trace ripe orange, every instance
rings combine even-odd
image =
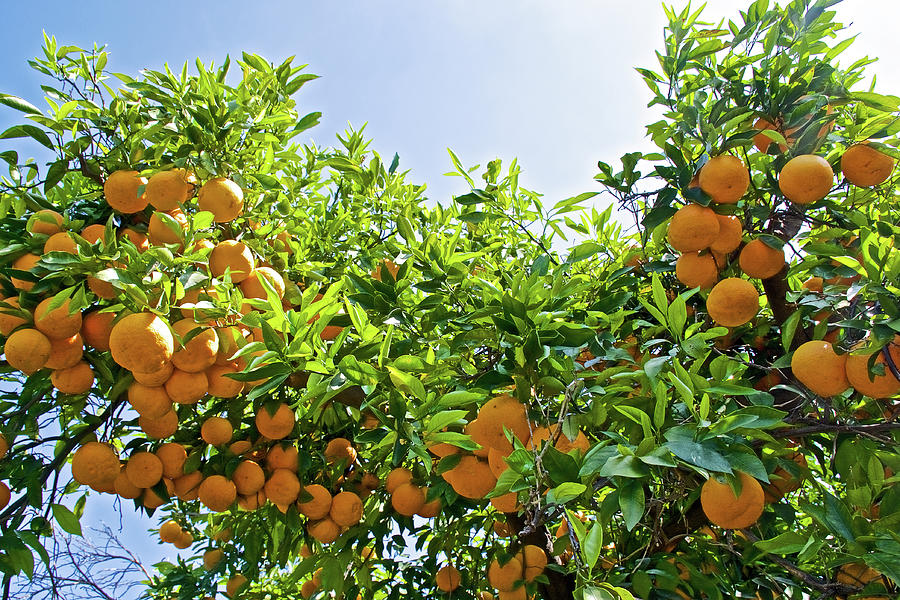
[[[150,452],[138,452],[130,457],[125,466],[126,475],[131,482],[136,486],[140,488],[148,488],[153,486],[161,480],[163,475],[163,465],[161,460],[154,454]]]
[[[229,579],[226,585],[226,595],[230,598],[235,598],[238,592],[242,590],[247,585],[247,579],[242,573],[237,573]]]
[[[261,277],[268,282],[279,298],[283,298],[285,293],[285,284],[284,280],[280,274],[270,267],[263,266],[254,269],[248,278],[241,281],[239,285],[245,298],[250,298],[267,299],[266,293],[260,280]]]
[[[710,245],[710,250],[715,253],[724,254],[729,254],[740,246],[743,231],[741,222],[736,216],[716,214],[716,217],[719,224],[719,232],[716,238]],[[718,266],[720,267],[724,266],[724,262]]]
[[[65,394],[76,395],[87,393],[93,385],[95,380],[94,374],[89,364],[84,361],[80,361],[72,366],[67,368],[53,371],[50,378],[53,386],[59,391]]]
[[[742,529],[752,525],[760,518],[765,506],[763,488],[756,479],[742,472],[737,472],[741,485],[741,492],[736,496],[728,483],[721,483],[712,477],[705,482],[701,490],[701,505],[705,515],[714,524],[727,529]]]
[[[675,271],[677,279],[686,286],[690,288],[699,287],[703,289],[712,288],[718,280],[718,270],[716,262],[712,254],[708,253],[701,254],[698,252],[682,254],[677,260]]]
[[[102,280],[100,278],[89,275],[87,277],[88,288],[99,298],[104,299],[115,299],[117,295],[116,287],[110,282]]]
[[[791,360],[791,369],[795,378],[816,394],[827,397],[843,393],[850,385],[846,373],[847,354],[837,355],[829,342],[815,340],[804,343],[795,350]]]
[[[278,469],[274,471],[266,482],[264,487],[267,498],[275,504],[285,505],[289,505],[296,501],[300,494],[301,486],[298,478],[295,472],[285,469]]]
[[[164,367],[170,360],[174,352],[174,338],[167,324],[159,317],[151,313],[143,312],[128,315],[119,320],[112,328],[109,343],[113,359],[120,365],[132,371],[143,373],[151,373]]]
[[[441,500],[439,497],[430,501],[426,501],[416,514],[421,517],[426,518],[432,518],[437,517],[441,510],[442,504]],[[426,491],[426,499],[427,497],[427,489]]]
[[[178,423],[177,413],[171,409],[159,417],[153,418],[141,416],[138,422],[142,431],[150,437],[156,439],[163,439],[171,436],[177,431]]]
[[[125,499],[137,499],[143,494],[144,489],[136,486],[128,479],[124,466],[122,466],[119,474],[114,481],[113,488],[116,494]]]
[[[244,387],[243,382],[225,376],[226,374],[240,372],[233,362],[230,364],[215,364],[206,369],[205,373],[208,383],[208,391],[209,395],[220,398],[233,398],[239,395],[242,391]]]
[[[521,554],[521,561],[524,567],[524,577],[525,581],[530,583],[542,574],[548,562],[547,556],[544,550],[538,546],[529,544],[523,547]]]
[[[213,416],[205,419],[201,427],[201,438],[207,443],[213,446],[220,446],[229,443],[233,436],[233,429],[229,420],[222,417]]]
[[[156,245],[162,245],[171,244],[183,247],[182,235],[188,230],[188,220],[185,214],[179,209],[174,209],[164,213],[176,221],[177,227],[174,231],[163,218],[161,212],[154,212],[149,221],[148,230],[148,238],[151,244]]]
[[[39,303],[34,311],[34,317],[35,327],[50,339],[63,339],[72,337],[80,331],[82,324],[82,316],[80,311],[69,312],[70,302],[68,298],[60,305],[53,309],[49,308],[53,298],[47,298]]]
[[[808,154],[794,157],[783,167],[778,179],[779,187],[785,197],[796,204],[806,205],[822,199],[827,195],[833,185],[834,173],[829,163],[823,158],[817,155]]]
[[[244,243],[231,240],[224,240],[216,245],[210,253],[209,258],[209,268],[213,276],[219,278],[229,271],[232,283],[240,283],[249,277],[253,270],[255,261],[249,248]]]
[[[719,233],[719,222],[716,214],[712,209],[695,204],[688,204],[680,209],[672,218],[669,225],[667,236],[667,240],[672,247],[682,253],[696,252],[705,249],[717,240]]]
[[[173,543],[174,546],[179,549],[184,549],[188,548],[193,544],[194,540],[193,535],[186,531],[182,531],[180,535]]]
[[[742,271],[750,277],[765,279],[775,276],[781,271],[785,263],[784,250],[773,248],[758,238],[744,246],[739,257],[739,265]]]
[[[77,482],[87,485],[104,483],[114,481],[120,472],[120,462],[115,453],[109,445],[97,442],[88,442],[80,447],[73,455],[71,466],[73,477]]]
[[[143,505],[148,509],[157,509],[168,501],[166,498],[159,496],[151,487],[143,490],[143,495],[141,500]],[[163,482],[166,487],[168,496],[171,497],[173,490],[173,485],[171,480],[163,479]]]
[[[34,329],[18,329],[9,336],[4,346],[4,353],[7,361],[11,366],[27,375],[34,373],[45,366],[50,357],[52,348],[50,340],[42,333]]]
[[[173,520],[169,520],[162,524],[159,529],[159,536],[162,542],[172,543],[178,539],[182,532],[182,528],[178,523]]]
[[[35,254],[25,254],[13,261],[12,269],[22,271],[31,271],[37,264],[40,261],[41,257]],[[31,291],[35,285],[33,281],[29,281],[18,279],[14,277],[10,277],[10,281],[16,289],[23,291]]]
[[[317,520],[322,519],[329,515],[331,509],[332,497],[330,493],[325,487],[318,484],[303,486],[304,495],[308,494],[312,499],[298,501],[298,511],[312,520]],[[282,471],[284,469],[279,469],[275,472]]]
[[[180,204],[188,202],[194,191],[193,183],[194,179],[193,175],[179,168],[169,170],[156,173],[148,179],[145,189],[145,195],[149,204],[159,211],[169,211],[178,208]]]
[[[83,358],[83,344],[81,334],[76,334],[70,338],[60,339],[51,339],[51,352],[45,367],[53,370],[64,369],[71,367],[78,363]]]
[[[105,233],[105,225],[101,224],[92,224],[85,227],[80,233],[81,237],[87,241],[91,245],[103,240]]]
[[[488,452],[488,463],[494,476],[498,479],[508,468],[508,465],[505,460],[506,455],[499,451],[491,447]],[[534,435],[537,435],[541,428],[536,429],[534,434],[528,445],[530,448],[534,442],[535,443]]]
[[[567,453],[574,449],[579,450],[582,454],[586,454],[590,448],[590,442],[580,429],[574,441],[570,440],[563,432],[556,441],[555,446],[560,452]],[[558,425],[554,423],[549,428],[542,426],[535,429],[529,442],[526,446],[530,449],[540,450],[541,443],[550,439],[556,435]]]
[[[436,584],[439,590],[446,593],[452,592],[459,587],[461,580],[460,572],[452,566],[447,565],[440,568],[436,574]]]
[[[298,449],[294,446],[285,446],[281,444],[277,444],[271,447],[266,456],[266,466],[271,471],[283,468],[296,472],[298,465]]]
[[[126,228],[119,233],[118,238],[120,240],[126,240],[135,246],[139,252],[145,252],[150,246],[149,241],[146,235],[131,228]]]
[[[855,390],[864,395],[875,399],[890,398],[900,393],[900,381],[895,377],[885,363],[883,352],[879,352],[875,361],[876,365],[883,365],[884,375],[870,375],[868,365],[871,355],[860,355],[848,354],[846,361],[846,373],[848,382]],[[896,366],[900,367],[900,336],[895,336],[894,341],[889,345],[888,350]],[[862,341],[853,348],[858,349],[864,346]]]
[[[5,457],[9,449],[9,442],[3,434],[0,434],[0,459]]]
[[[145,209],[147,205],[147,200],[145,192],[139,195],[139,187],[147,185],[147,179],[140,176],[138,172],[130,170],[121,170],[111,173],[104,183],[104,195],[109,206],[119,212],[127,214],[139,212]]]
[[[490,563],[488,571],[488,579],[491,585],[500,591],[511,591],[516,587],[516,583],[523,578],[523,569],[521,561],[517,558],[513,557],[502,566],[496,558]]]
[[[370,274],[371,276],[379,281],[383,281],[385,269],[395,280],[399,270],[399,266],[389,259],[384,259]]]
[[[221,512],[225,511],[235,502],[237,494],[234,483],[221,475],[213,475],[204,479],[200,485],[198,492],[198,498],[203,505],[215,512]]]
[[[228,446],[229,451],[236,456],[240,456],[248,453],[252,449],[252,445],[250,441],[246,440],[237,440]],[[256,461],[258,460],[257,456],[254,456],[253,460]],[[254,455],[260,454],[258,452],[254,452]]]
[[[400,485],[411,482],[413,476],[410,470],[400,467],[394,469],[389,473],[385,483],[385,490],[391,495]]]
[[[772,139],[761,133],[755,135],[752,139],[753,143],[760,153],[767,153],[772,143],[776,143]],[[765,117],[760,117],[754,125],[754,129],[761,130],[779,130],[776,126]],[[782,153],[787,149],[787,145],[779,142],[779,148]]]
[[[427,446],[427,449],[437,457],[442,458],[450,455],[459,454],[460,448],[447,443],[434,443]]]
[[[817,293],[823,293],[824,281],[822,277],[815,276],[810,278],[803,282],[802,287],[803,288],[812,292]]]
[[[358,495],[352,492],[344,491],[337,494],[333,497],[329,515],[332,520],[341,527],[349,527],[358,524],[362,518],[363,508],[362,502]]]
[[[82,325],[80,333],[85,343],[94,348],[100,351],[105,351],[109,350],[109,340],[112,328],[112,322],[115,318],[115,313],[111,312],[102,312],[98,310],[94,310],[85,314],[82,321]]]
[[[506,494],[492,498],[490,501],[493,508],[500,512],[507,513],[514,513],[518,511],[519,504],[517,492],[510,492]]]
[[[199,210],[212,212],[216,223],[230,222],[241,215],[243,207],[243,191],[236,183],[223,177],[219,177],[207,181],[201,188],[198,195]]]
[[[264,406],[260,407],[257,412],[255,420],[256,426],[260,434],[271,440],[278,440],[287,437],[293,430],[295,423],[295,414],[287,404],[281,404],[273,414]]]
[[[50,252],[62,252],[70,254],[77,254],[77,245],[71,234],[67,232],[61,232],[51,235],[47,240],[43,248],[43,253],[46,254]]]
[[[442,477],[451,485],[456,493],[466,498],[473,499],[481,499],[496,486],[496,479],[487,462],[479,459],[474,456],[464,456],[454,468],[443,473]]]
[[[736,204],[746,192],[749,186],[750,180],[748,169],[739,158],[732,155],[725,154],[710,159],[701,169],[699,173],[699,184],[702,190],[712,197],[715,202],[723,204]]]
[[[511,451],[512,446],[505,436],[504,429],[508,429],[523,443],[528,440],[530,433],[525,406],[512,396],[502,395],[493,398],[484,404],[480,409],[478,415],[478,433],[479,439],[474,440],[485,447],[492,447],[504,453]]]
[[[37,210],[32,216],[30,216],[26,224],[26,230],[33,234],[39,234],[51,236],[61,231],[63,224],[63,216],[59,213],[53,210],[47,209]]]
[[[404,483],[396,488],[391,495],[391,502],[392,506],[396,512],[402,515],[410,517],[414,516],[424,505],[426,496],[424,490],[412,483]]]
[[[308,524],[307,529],[308,533],[315,539],[323,544],[327,544],[335,541],[340,534],[340,527],[329,518],[325,518],[318,521],[313,521]]]
[[[750,321],[757,313],[759,309],[759,295],[755,287],[748,281],[738,278],[726,278],[715,285],[710,292],[706,302],[706,307],[710,317],[718,324],[727,327],[737,327]]]
[[[352,465],[356,459],[357,453],[351,442],[344,438],[335,438],[328,442],[324,452],[324,455],[329,464],[341,463],[345,466]]]
[[[147,386],[136,381],[128,387],[128,401],[132,408],[142,416],[151,419],[155,419],[161,417],[168,412],[172,410],[172,402],[165,390],[163,386]]]
[[[208,383],[205,373],[201,372],[197,373],[189,373],[176,368],[172,373],[164,385],[166,392],[173,401],[178,404],[194,404],[206,396],[208,389]]]
[[[20,312],[30,313],[30,311],[21,309],[18,299],[15,297],[11,297],[0,300],[4,304],[9,305],[9,307],[0,307],[0,333],[4,336],[9,336],[14,329],[28,322],[28,321],[19,314]]]
[[[205,569],[209,571],[214,570],[224,557],[224,552],[220,549],[216,548],[214,549],[210,549],[204,552],[203,557],[203,564]]]
[[[256,462],[249,460],[243,460],[237,467],[232,474],[232,479],[239,494],[247,496],[252,494],[255,495],[265,484],[265,475],[262,469]]]
[[[861,187],[869,187],[881,184],[888,179],[894,167],[894,159],[870,146],[865,141],[851,146],[845,151],[841,159],[841,169],[846,179],[855,185]]]
[[[215,363],[219,348],[218,336],[213,328],[205,327],[189,319],[182,319],[171,325],[176,337],[176,350],[171,358],[173,365],[182,371],[196,373],[203,371]],[[183,341],[190,338],[187,342]]]
[[[176,479],[184,475],[184,466],[187,459],[186,449],[181,444],[172,442],[162,444],[154,453],[160,459],[163,469],[163,476],[170,479]]]
[[[174,480],[174,494],[180,499],[186,501],[196,500],[199,495],[199,487],[203,480],[203,474],[198,470],[179,477]]]

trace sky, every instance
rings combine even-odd
[[[227,54],[237,59],[243,51],[255,52],[277,63],[290,55],[322,78],[307,84],[298,96],[299,112],[323,111],[322,123],[308,134],[319,145],[331,145],[349,123],[357,127],[365,124],[374,149],[389,161],[395,151],[412,181],[428,183],[428,196],[439,201],[467,191],[462,179],[442,176],[452,168],[446,149],[451,147],[467,166],[517,157],[523,170],[521,185],[545,194],[549,203],[599,188],[593,180],[598,160],[613,163],[625,152],[650,149],[643,127],[657,117],[646,105],[650,97],[634,66],[657,67],[654,50],[661,46],[664,16],[657,1],[538,0],[342,0],[338,2],[201,0],[188,3],[160,0],[151,4],[92,0],[7,3],[3,8],[4,30],[0,38],[0,91],[21,96],[41,107],[40,79],[24,62],[40,53],[42,30],[57,37],[60,44],[108,44],[110,70],[134,75],[140,68],[159,68],[165,61],[176,67],[197,57],[220,64]],[[900,47],[896,32],[900,11],[898,0],[846,0],[836,7],[840,20],[861,36],[846,54],[854,59],[865,54],[881,58],[870,70],[879,73],[878,91],[900,93]],[[122,529],[126,540],[150,563],[173,552],[146,542],[151,520],[137,518],[126,508]],[[733,18],[750,0],[709,0],[706,19]],[[85,523],[107,520],[117,529],[119,521],[108,501],[94,498],[88,505]],[[16,122],[14,112],[0,105],[0,128]]]

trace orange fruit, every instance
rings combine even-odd
[[[525,581],[530,583],[542,574],[548,562],[547,556],[543,549],[535,545],[528,544],[523,547],[521,554],[521,561],[524,567],[524,577]]]
[[[226,595],[231,598],[235,598],[238,592],[242,590],[247,585],[247,579],[243,574],[239,573],[231,577],[226,584]]]
[[[434,443],[427,446],[427,449],[432,453],[441,458],[459,453],[460,449],[456,446],[446,443]]]
[[[442,506],[441,498],[435,498],[434,500],[426,501],[416,514],[421,517],[426,518],[432,518],[437,517],[440,513]],[[426,492],[426,499],[427,497],[427,490]]]
[[[237,493],[234,483],[221,475],[213,475],[205,478],[199,487],[198,494],[198,498],[203,505],[215,512],[221,512],[225,511],[235,502]]]
[[[198,203],[201,211],[208,211],[213,213],[215,222],[220,223],[229,222],[241,215],[243,207],[243,191],[235,182],[223,177],[217,177],[206,182],[201,188],[198,195]]]
[[[194,404],[206,396],[208,389],[208,383],[205,373],[201,372],[197,373],[189,373],[176,368],[172,373],[164,385],[166,391],[172,401],[178,404]]]
[[[756,479],[742,472],[737,472],[741,485],[741,492],[737,496],[728,483],[721,483],[712,477],[705,482],[701,489],[701,505],[705,515],[713,524],[728,529],[741,529],[752,526],[760,518],[765,506],[763,488]]]
[[[335,495],[332,499],[331,508],[329,514],[331,519],[337,524],[342,527],[349,527],[358,524],[362,518],[363,508],[362,500],[353,492],[344,491]]]
[[[9,336],[14,329],[28,322],[28,321],[19,314],[22,312],[29,313],[21,308],[17,297],[11,297],[0,300],[1,302],[10,306],[4,307],[0,306],[0,333],[4,336]]]
[[[210,271],[214,277],[221,278],[228,270],[233,283],[240,283],[250,276],[254,268],[254,258],[249,248],[244,243],[231,240],[224,240],[216,245],[210,253],[209,258],[209,265]]]
[[[381,264],[380,264],[370,273],[373,278],[379,281],[383,281],[384,274],[385,270],[390,273],[392,277],[396,280],[397,275],[399,270],[399,266],[389,259],[384,259]]]
[[[189,200],[193,194],[194,188],[192,175],[183,169],[175,168],[170,170],[158,172],[149,177],[145,189],[145,196],[149,204],[159,211],[172,211]]]
[[[739,257],[739,265],[742,271],[750,277],[765,279],[775,276],[781,271],[785,263],[784,250],[773,248],[758,238],[744,246]]]
[[[203,371],[215,363],[219,348],[218,336],[213,328],[205,327],[189,319],[183,319],[172,324],[172,329],[176,336],[176,345],[178,349],[174,353],[171,360],[175,367],[185,372],[196,373]]]
[[[578,450],[585,455],[590,448],[590,442],[583,432],[579,431],[574,440],[570,440],[564,433],[561,433],[555,443],[555,446],[560,452],[567,453],[574,449]],[[542,443],[556,436],[558,425],[554,423],[549,428],[542,426],[535,429],[529,442],[526,446],[530,449],[540,450]]]
[[[488,454],[488,463],[492,472],[497,479],[508,469],[508,465],[505,461],[505,454],[493,448],[490,448]],[[534,437],[529,442],[529,447],[535,442]],[[534,434],[537,435],[541,428],[535,430]]]
[[[54,210],[46,209],[36,211],[32,216],[30,216],[26,224],[26,230],[33,234],[39,234],[51,236],[61,231],[64,219],[62,215]]]
[[[53,370],[64,369],[71,367],[78,363],[83,358],[83,346],[81,334],[76,334],[70,338],[60,339],[51,339],[51,352],[45,367]]]
[[[3,434],[0,434],[0,459],[5,457],[9,449],[9,442]]]
[[[109,445],[97,442],[89,442],[79,447],[72,457],[71,466],[73,478],[79,483],[88,485],[114,481],[119,474],[121,469],[119,460],[115,453]]]
[[[739,158],[728,154],[724,154],[710,159],[701,169],[699,173],[699,184],[702,190],[712,197],[715,202],[723,204],[736,204],[746,192],[750,183],[749,171]]]
[[[401,467],[394,469],[389,473],[385,483],[386,490],[390,495],[402,484],[411,482],[413,476],[410,470]]]
[[[266,406],[262,406],[257,412],[255,420],[256,426],[260,434],[271,440],[278,440],[288,436],[293,431],[295,423],[295,414],[287,404],[280,404],[274,414],[270,413]]]
[[[77,245],[71,234],[67,232],[61,232],[51,235],[47,240],[43,248],[43,253],[46,254],[50,252],[62,252],[70,254],[77,254]]]
[[[668,226],[667,240],[672,247],[682,253],[696,252],[708,248],[719,236],[719,222],[716,214],[712,209],[695,204],[688,204],[680,209],[672,218]]]
[[[103,240],[105,235],[105,225],[101,224],[93,224],[85,227],[80,233],[81,237],[87,241],[91,245]]]
[[[214,570],[224,557],[224,552],[220,549],[216,548],[214,549],[210,549],[204,552],[203,557],[203,564],[205,569],[209,571]]]
[[[495,497],[490,500],[491,504],[495,510],[505,513],[513,513],[517,512],[519,505],[517,492],[510,492],[509,493]]]
[[[296,472],[298,465],[298,449],[294,446],[288,446],[286,447],[281,444],[277,444],[271,447],[266,456],[266,466],[271,471],[278,469],[287,469]]]
[[[716,284],[710,292],[706,302],[706,307],[710,317],[718,324],[727,327],[737,327],[750,321],[757,313],[759,309],[759,295],[755,287],[748,281],[738,278],[726,278]]]
[[[791,359],[791,369],[795,378],[816,394],[825,397],[841,394],[850,387],[846,372],[847,355],[837,355],[829,342],[817,340],[804,343],[795,350]]]
[[[246,440],[237,440],[229,445],[229,451],[233,454],[237,456],[243,455],[248,453],[252,449],[252,445],[250,441]],[[259,459],[254,455],[254,461]],[[253,453],[258,455],[258,452]]]
[[[778,179],[779,188],[784,196],[789,200],[797,204],[805,205],[815,202],[824,198],[832,188],[834,177],[833,171],[829,163],[823,158],[817,155],[808,154],[794,157],[783,167]]]
[[[177,225],[174,230],[169,226],[163,218],[161,212],[154,212],[149,221],[148,228],[148,238],[151,244],[156,245],[162,245],[171,244],[183,247],[182,235],[188,230],[188,220],[185,214],[179,209],[174,209],[164,213],[173,219]]]
[[[118,233],[118,240],[126,240],[135,246],[140,253],[148,249],[150,245],[149,240],[146,235],[131,228],[127,228]]]
[[[162,524],[159,529],[159,536],[161,540],[166,543],[172,543],[178,539],[183,531],[181,526],[173,520],[169,520]]]
[[[147,205],[146,193],[139,193],[139,187],[147,185],[147,179],[140,176],[138,172],[130,170],[119,170],[110,174],[104,183],[104,194],[108,205],[116,211],[127,214],[139,212],[145,209]]]
[[[150,437],[156,439],[163,439],[171,436],[177,431],[178,423],[177,413],[173,410],[170,410],[159,417],[153,418],[141,416],[138,422],[142,431]]]
[[[267,299],[266,293],[260,278],[265,279],[273,289],[279,298],[283,298],[285,293],[285,284],[284,280],[280,274],[270,267],[263,266],[254,269],[250,275],[239,284],[241,291],[245,298],[250,298]]]
[[[52,347],[50,340],[42,333],[34,329],[18,329],[9,335],[4,346],[4,353],[7,361],[11,366],[27,375],[34,373],[45,366],[51,355]]]
[[[154,453],[160,459],[163,469],[163,476],[170,479],[176,479],[184,475],[184,466],[187,459],[186,449],[181,444],[172,442],[162,444]]]
[[[220,398],[233,398],[239,395],[243,391],[244,383],[225,376],[230,373],[236,373],[240,370],[233,364],[215,364],[207,368],[205,372],[208,383],[208,391],[209,395]]]
[[[496,479],[487,461],[480,460],[474,456],[464,456],[454,468],[443,473],[442,477],[451,485],[456,493],[466,498],[473,499],[481,499],[495,487]]]
[[[173,543],[174,546],[179,549],[185,549],[189,547],[193,544],[194,540],[193,535],[186,531],[182,531],[180,536]]]
[[[719,231],[717,237],[709,246],[711,251],[721,254],[729,254],[738,248],[741,242],[743,231],[741,222],[736,216],[716,214],[716,217],[719,224]]]
[[[144,489],[141,501],[144,507],[151,510],[158,508],[167,502],[168,499],[160,496],[151,488]],[[168,496],[171,497],[173,489],[173,485],[171,481],[167,479],[163,479],[163,482],[166,487]]]
[[[116,494],[125,499],[137,499],[143,494],[144,489],[136,486],[128,479],[124,466],[122,466],[119,474],[113,482],[113,488]]]
[[[82,319],[81,336],[86,344],[100,351],[105,351],[109,350],[109,341],[112,328],[112,322],[115,318],[115,313],[111,312],[100,312],[98,309],[85,314]]]
[[[312,498],[308,500],[302,500],[298,502],[298,511],[312,520],[317,520],[322,519],[330,514],[332,502],[332,497],[329,491],[325,487],[318,484],[303,486],[302,498],[307,494]],[[287,471],[284,469],[278,469],[274,472]]]
[[[414,516],[425,505],[425,494],[424,489],[412,483],[404,483],[396,488],[391,495],[391,502],[392,506],[396,512],[402,515],[410,517]]]
[[[490,563],[488,571],[488,579],[491,585],[500,591],[510,591],[514,589],[518,581],[522,579],[523,573],[523,569],[521,561],[517,558],[513,557],[502,566],[496,558]]]
[[[461,577],[459,571],[455,568],[453,566],[445,565],[438,570],[435,577],[436,584],[439,590],[446,593],[452,592],[458,588],[461,581]]]
[[[236,488],[237,492],[242,495],[256,494],[265,484],[265,475],[262,469],[256,462],[249,460],[243,460],[237,467],[231,476]]]
[[[298,478],[295,472],[285,469],[276,469],[265,483],[264,487],[267,498],[274,503],[284,505],[289,505],[296,501],[300,494],[301,486]]]
[[[56,370],[51,373],[51,383],[57,390],[65,394],[76,395],[87,393],[93,385],[95,380],[94,374],[89,364],[84,361],[81,361],[68,368]]]
[[[116,298],[117,294],[116,288],[111,282],[105,281],[93,276],[88,275],[87,278],[88,287],[98,298],[111,300]]]
[[[900,381],[893,374],[885,363],[883,352],[879,351],[874,363],[883,365],[884,375],[873,375],[869,373],[868,365],[871,355],[860,355],[848,354],[846,360],[846,373],[848,382],[855,390],[864,395],[875,399],[890,398],[900,393]],[[895,336],[894,340],[889,346],[889,352],[895,365],[900,366],[900,336]],[[862,341],[853,348],[858,349],[864,346]]]
[[[329,518],[311,522],[307,526],[308,533],[315,539],[323,544],[327,544],[335,541],[340,534],[340,527]]]
[[[174,352],[174,338],[167,324],[155,314],[143,312],[126,315],[115,324],[110,334],[109,344],[113,359],[120,365],[132,371],[143,373],[151,373],[164,367],[170,360]]]
[[[203,474],[198,470],[174,479],[174,494],[180,499],[186,501],[196,500],[199,495],[199,487],[203,480]]]
[[[846,563],[839,568],[836,574],[836,581],[843,584],[861,587],[865,586],[881,578],[881,573],[869,567],[863,563]]]
[[[156,455],[150,452],[138,452],[130,457],[125,466],[126,475],[131,482],[136,486],[140,488],[148,488],[153,486],[161,480],[163,475],[163,463]]]
[[[229,420],[222,417],[213,416],[204,420],[201,429],[201,438],[207,443],[213,446],[220,446],[229,443],[233,436],[233,429]]]
[[[887,155],[869,146],[867,142],[862,142],[851,146],[845,151],[841,159],[841,169],[846,179],[853,184],[860,187],[869,187],[881,184],[888,179],[894,167],[894,159]]]
[[[31,271],[39,262],[41,257],[35,254],[24,254],[12,263],[12,269],[22,271]],[[16,289],[23,291],[28,291],[32,290],[35,284],[35,282],[18,279],[14,277],[10,277],[10,281]]]
[[[772,139],[765,135],[760,133],[753,136],[752,141],[760,153],[767,153],[772,143],[776,143]],[[779,130],[774,124],[764,117],[760,117],[755,123],[753,127],[758,130]],[[779,142],[779,148],[782,153],[787,149],[787,145]]]
[[[171,410],[173,405],[171,400],[166,392],[164,387],[160,386],[147,386],[136,381],[128,387],[128,401],[132,408],[142,416],[151,419],[155,419],[161,417]]]
[[[335,438],[328,442],[324,452],[324,455],[328,463],[332,464],[336,463],[340,463],[346,466],[352,465],[356,459],[357,453],[350,441],[344,438]]]
[[[698,252],[682,254],[677,260],[675,271],[677,279],[686,286],[690,288],[699,287],[703,289],[707,289],[713,287],[718,280],[718,270],[716,262],[712,254],[708,253],[702,254]]]
[[[512,446],[505,436],[504,429],[510,430],[514,436],[524,443],[530,437],[530,433],[525,406],[509,395],[501,395],[493,398],[484,404],[480,409],[478,415],[478,439],[472,438],[478,443],[486,447],[492,447],[502,452],[507,453],[512,450]]]
[[[70,338],[80,331],[82,323],[82,316],[80,311],[69,312],[70,302],[68,298],[60,305],[53,309],[49,308],[53,298],[47,298],[39,303],[34,311],[34,317],[35,327],[50,339],[61,339]]]

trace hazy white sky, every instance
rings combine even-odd
[[[42,29],[56,36],[61,44],[109,44],[111,70],[132,73],[143,67],[158,68],[164,61],[177,66],[196,57],[220,63],[226,54],[237,58],[244,49],[277,61],[292,55],[323,78],[307,84],[299,98],[302,111],[322,110],[325,118],[310,136],[324,146],[349,122],[359,126],[366,122],[376,150],[388,159],[398,151],[402,169],[412,169],[411,180],[428,183],[431,197],[438,200],[466,191],[462,180],[440,176],[451,168],[446,148],[451,147],[467,165],[517,157],[524,170],[522,184],[545,194],[553,201],[595,188],[596,161],[613,162],[626,151],[645,148],[644,125],[654,118],[646,106],[649,96],[633,66],[656,67],[654,50],[660,47],[664,16],[656,0],[613,1],[609,0],[415,0],[267,1],[205,0],[188,3],[172,0],[143,3],[88,0],[70,1],[10,2],[3,7],[4,32],[0,39],[0,91],[21,95],[42,107],[38,78],[24,62],[40,52]],[[879,74],[879,91],[900,93],[900,45],[896,31],[900,10],[899,0],[847,0],[836,7],[840,19],[861,35],[848,54],[882,57],[871,69]],[[126,528],[135,548],[152,561],[160,557],[142,534],[150,521],[127,518]],[[750,0],[710,0],[707,12],[710,20],[736,15]],[[89,501],[88,521],[109,518],[109,501]],[[0,106],[0,128],[12,122],[12,111]]]

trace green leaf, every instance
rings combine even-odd
[[[782,555],[792,554],[802,551],[808,544],[810,540],[795,532],[789,531],[767,540],[761,540],[754,543],[756,547],[765,552]]]
[[[82,536],[82,531],[78,517],[69,509],[63,505],[53,503],[51,508],[54,518],[63,530],[73,535]]]
[[[41,129],[33,125],[17,125],[9,128],[0,134],[0,139],[4,139],[26,137],[31,137],[47,148],[53,150],[54,146],[47,134]]]
[[[731,467],[727,460],[711,445],[694,442],[689,440],[678,439],[667,441],[663,446],[667,448],[677,457],[686,462],[704,469],[717,472],[732,473]]]
[[[645,506],[645,494],[642,483],[638,480],[634,479],[626,479],[619,487],[619,505],[622,511],[627,531],[631,531],[638,522],[643,514]]]
[[[583,484],[572,482],[567,482],[557,486],[549,491],[547,498],[548,503],[564,504],[576,498],[585,492],[587,487]]]
[[[450,410],[446,411],[442,411],[434,415],[429,421],[428,425],[425,430],[426,433],[429,433],[440,430],[452,423],[457,422],[468,414],[468,411],[462,410]]]
[[[582,551],[584,560],[588,568],[592,568],[596,563],[602,550],[603,536],[603,527],[598,523],[594,523],[588,532],[582,544]]]
[[[638,478],[643,477],[649,474],[649,468],[635,456],[628,456],[619,455],[610,458],[600,470],[599,475],[605,477],[619,476],[630,478]]]
[[[28,114],[41,115],[43,114],[40,109],[23,99],[17,96],[0,93],[0,104],[2,104]]]
[[[416,377],[399,370],[391,366],[387,366],[391,380],[397,389],[405,393],[414,395],[421,400],[425,400],[426,396],[426,392],[424,386],[420,380]]]

